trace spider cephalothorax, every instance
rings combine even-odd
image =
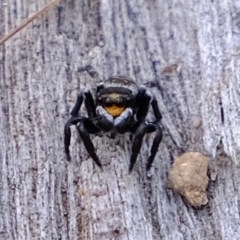
[[[139,86],[132,80],[127,77],[122,76],[110,77],[107,81],[98,84],[94,94],[89,91],[84,91],[79,94],[71,113],[71,117],[67,123],[66,123],[64,132],[65,136],[64,140],[66,155],[70,158],[69,148],[71,135],[70,126],[75,125],[84,144],[89,154],[98,166],[101,167],[101,163],[96,153],[92,142],[88,134],[97,134],[101,132],[125,133],[129,132],[133,134],[132,151],[130,162],[129,171],[132,170],[141,147],[143,138],[146,133],[157,132],[153,142],[150,155],[147,164],[147,170],[149,170],[156,154],[162,138],[162,132],[158,123],[161,118],[161,114],[158,107],[156,99],[150,94],[144,86]],[[152,106],[156,121],[151,122],[146,119],[147,114],[149,110],[149,106]],[[84,100],[88,116],[89,117],[83,117],[78,115],[83,101]]]

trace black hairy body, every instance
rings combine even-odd
[[[84,91],[79,94],[76,102],[71,112],[71,117],[65,125],[64,136],[65,152],[70,160],[70,154],[69,150],[71,135],[70,125],[75,125],[84,144],[86,149],[91,157],[98,166],[102,167],[101,163],[96,153],[92,142],[90,138],[90,134],[98,134],[102,132],[116,133],[123,134],[129,132],[133,134],[132,149],[129,168],[129,172],[131,172],[133,168],[142,145],[142,142],[145,134],[155,132],[155,137],[151,149],[151,153],[147,162],[147,170],[149,170],[157,152],[160,143],[162,139],[162,131],[158,123],[161,119],[161,114],[156,100],[145,86],[139,86],[130,78],[123,76],[110,77],[107,81],[98,84],[96,90],[93,95],[90,91]],[[87,117],[79,116],[79,111],[83,102],[84,101],[88,115]],[[150,122],[146,118],[150,106],[152,107],[155,118],[155,120]]]

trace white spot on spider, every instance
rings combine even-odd
[[[128,109],[125,109],[123,113],[118,117],[115,119],[114,124],[116,126],[122,122],[122,121],[128,119],[131,115],[132,117],[133,112],[131,108],[126,108]]]
[[[106,111],[102,106],[98,106],[96,109],[97,114],[100,116],[102,116],[106,118],[109,122],[113,122],[114,120],[112,116],[108,113]]]

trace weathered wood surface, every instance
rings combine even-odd
[[[240,183],[239,163],[240,151],[240,78],[239,74],[240,64],[239,58],[240,6],[239,1],[194,1],[132,0],[120,1],[98,0],[88,1],[66,0],[60,4],[9,40],[0,49],[0,184],[0,239],[95,239],[131,239],[202,240],[239,239],[240,233],[239,205]],[[71,147],[72,162],[66,162],[63,146],[63,127],[68,118],[78,92],[85,87],[91,88],[97,82],[85,72],[79,72],[78,68],[91,64],[99,73],[102,80],[112,75],[121,74],[131,76],[140,84],[147,81],[158,81],[158,86],[152,89],[158,100],[163,116],[162,124],[164,131],[164,138],[150,173],[146,173],[145,164],[151,138],[147,138],[132,174],[127,173],[130,151],[128,138],[121,136],[116,139],[93,137],[97,152],[104,165],[102,172],[89,157],[81,142],[77,141],[77,132],[72,129],[73,135]],[[209,188],[209,205],[197,211],[184,202],[182,198],[167,188],[167,176],[173,158],[184,152],[193,150],[211,156],[210,172],[211,180]],[[43,7],[48,1],[0,0],[0,31],[1,37],[19,24],[26,18]]]

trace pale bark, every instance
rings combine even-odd
[[[240,3],[234,0],[208,1],[127,0],[123,1],[97,0],[65,0],[10,39],[0,49],[0,192],[0,239],[87,239],[156,240],[239,239],[240,233],[239,205],[240,181],[239,167],[240,149],[240,74],[239,48],[240,20]],[[157,81],[158,85],[151,89],[157,98],[163,117],[162,122],[164,137],[150,173],[146,173],[145,166],[152,137],[146,138],[137,162],[132,174],[128,174],[130,151],[130,144],[128,136],[120,136],[114,140],[92,136],[98,154],[104,166],[102,172],[91,160],[73,128],[71,147],[72,161],[67,163],[63,146],[63,127],[69,117],[78,93],[85,87],[92,89],[98,81],[78,69],[90,63],[98,72],[101,79],[118,74],[130,76],[140,84],[150,81]],[[178,195],[167,188],[168,172],[175,157],[187,151],[197,151],[211,157],[210,170],[210,183],[208,191],[209,204],[201,209],[194,209]],[[44,6],[48,1],[0,0],[0,33],[1,37]],[[84,106],[81,113],[85,115]]]

